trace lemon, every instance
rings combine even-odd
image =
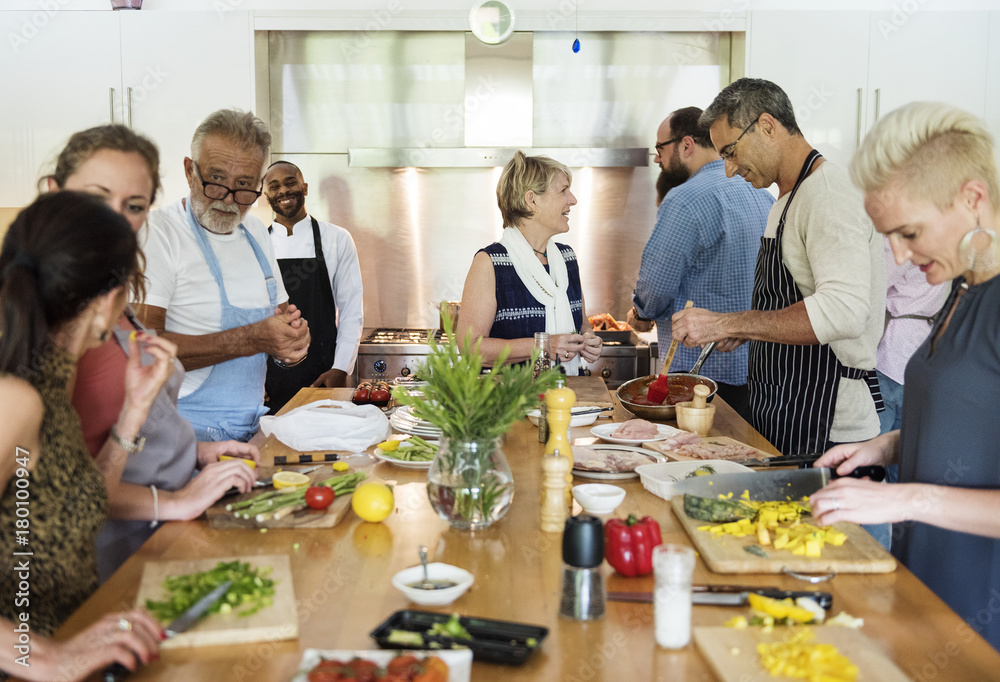
[[[251,459],[236,457],[228,455],[220,455],[219,458],[220,461],[234,460],[238,460],[243,462],[247,466],[253,470],[255,470],[257,465],[255,461]]]
[[[341,472],[349,470],[349,466],[346,462],[338,461],[332,464],[331,466],[334,471]]]
[[[383,483],[368,482],[357,487],[352,496],[352,509],[362,520],[375,523],[382,521],[392,513],[394,508],[394,495],[392,489]]]
[[[311,483],[311,479],[305,475],[300,473],[288,471],[279,471],[274,474],[272,480],[273,485],[275,489],[290,488],[297,488],[307,486]]]
[[[748,596],[748,602],[751,608],[777,618],[789,618],[800,623],[808,623],[814,619],[814,614],[807,610],[794,604],[791,599],[779,600],[750,592]]]
[[[389,440],[378,444],[377,447],[384,452],[390,452],[394,451],[398,449],[401,441],[397,439],[395,440]]]

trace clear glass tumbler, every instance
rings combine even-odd
[[[691,634],[692,589],[692,578],[695,558],[693,549],[687,546],[672,544],[661,544],[653,549],[653,565],[655,577],[654,606],[655,639],[659,646],[673,649],[685,647],[689,642]]]

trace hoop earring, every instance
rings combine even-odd
[[[997,236],[994,231],[982,228],[977,219],[976,228],[966,233],[960,242],[959,251],[964,266],[969,270],[975,272],[990,271],[1000,267],[1000,259],[997,252]],[[983,248],[977,248],[972,242],[980,233],[988,238],[988,244]]]

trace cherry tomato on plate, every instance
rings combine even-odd
[[[324,486],[312,486],[307,489],[305,497],[306,504],[313,509],[326,509],[334,502],[335,494],[331,488]]]

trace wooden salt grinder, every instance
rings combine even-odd
[[[550,454],[558,450],[562,456],[566,457],[572,468],[573,459],[572,448],[568,436],[569,426],[571,419],[571,408],[576,404],[576,397],[574,391],[563,386],[561,380],[554,389],[550,389],[546,394],[545,400],[547,409],[547,417],[549,428],[549,436],[545,449],[545,454]]]
[[[542,461],[543,475],[543,482],[541,506],[541,531],[546,532],[562,532],[569,510],[566,500],[568,490],[567,479],[570,475],[571,463],[567,457],[561,456],[560,451],[558,450],[544,456]]]

